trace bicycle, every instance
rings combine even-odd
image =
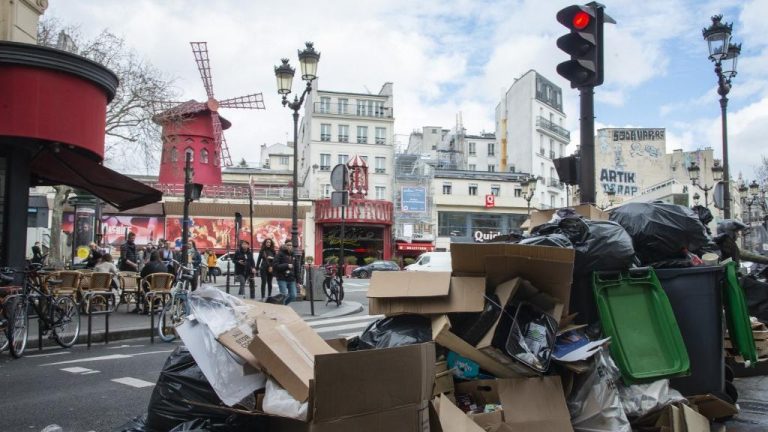
[[[338,270],[336,265],[330,264],[325,267],[326,272],[326,276],[323,282],[323,289],[325,294],[328,299],[326,305],[331,302],[335,302],[340,307],[344,297],[343,280]]]
[[[8,347],[9,343],[8,328],[8,321],[5,306],[9,299],[13,299],[14,295],[18,293],[19,288],[8,286],[13,282],[14,278],[0,273],[0,352],[5,351]]]
[[[44,292],[40,284],[42,264],[32,263],[26,270],[4,269],[0,272],[7,276],[16,273],[23,273],[24,277],[20,293],[6,300],[12,304],[6,311],[8,318],[8,335],[10,351],[13,357],[18,358],[22,357],[26,347],[28,339],[29,310],[31,306],[37,314],[41,336],[50,333],[50,338],[64,348],[68,348],[74,345],[79,335],[80,327],[80,316],[78,303],[70,296],[64,296],[58,297]],[[46,282],[53,287],[62,282],[50,279]]]
[[[195,275],[194,269],[190,266],[184,266],[174,259],[173,263],[178,266],[175,282],[171,290],[171,298],[168,304],[164,305],[158,321],[158,334],[161,340],[165,342],[171,342],[177,337],[174,328],[183,322],[189,312],[188,297],[189,287]],[[166,321],[170,323],[166,327]]]

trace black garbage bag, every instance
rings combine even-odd
[[[168,432],[209,432],[213,431],[213,427],[209,419],[195,419],[179,424]]]
[[[589,274],[594,271],[627,270],[635,261],[635,251],[632,239],[623,227],[616,222],[608,221],[598,221],[586,220],[584,222],[588,229],[588,235],[584,241],[574,244],[575,253],[574,274]]]
[[[696,205],[691,208],[697,215],[700,221],[703,223],[708,234],[712,234],[708,226],[708,225],[714,218],[711,212],[706,206]]]
[[[146,425],[146,415],[142,415],[135,417],[122,425],[116,428],[113,432],[150,432]]]
[[[225,424],[231,414],[224,411],[195,405],[185,401],[189,401],[214,405],[223,405],[186,347],[180,346],[169,356],[164,365],[150,399],[146,424],[148,431],[167,431],[184,422],[201,419],[208,419],[217,423]]]
[[[476,346],[498,320],[502,310],[499,297],[495,294],[485,298],[485,304],[482,312],[472,313],[455,313],[449,314],[452,332],[472,346]]]
[[[740,282],[741,286],[744,291],[750,316],[754,316],[763,323],[768,323],[768,283],[758,281],[758,280],[753,277],[747,276],[742,278]]]
[[[285,304],[285,300],[288,297],[281,293],[279,293],[274,296],[268,297],[265,302],[271,304],[277,304],[281,305]]]
[[[589,229],[586,222],[587,220],[575,215],[560,218],[555,222],[543,224],[532,229],[531,233],[533,237],[554,234],[563,234],[573,244],[584,242],[589,235]]]
[[[569,239],[565,235],[558,233],[554,233],[552,234],[542,235],[534,237],[530,237],[523,240],[518,243],[524,245],[532,245],[556,247],[565,248],[573,248],[573,245]]]
[[[627,203],[617,208],[611,213],[610,220],[618,223],[625,229],[632,239],[637,256],[643,264],[650,263],[670,258],[684,257],[684,251],[696,251],[708,243],[709,239],[704,226],[696,214],[689,208],[677,205],[660,203]]]
[[[425,316],[410,314],[404,314],[385,318],[372,322],[360,336],[357,347],[358,350],[386,348],[396,347],[432,341],[431,320]]]

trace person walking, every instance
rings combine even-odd
[[[276,271],[276,277],[280,293],[286,296],[285,305],[291,303],[296,297],[296,276],[294,267],[293,246],[291,241],[286,241],[275,258],[275,263],[274,267]]]
[[[194,291],[196,290],[198,283],[198,279],[200,275],[200,268],[202,263],[202,259],[201,255],[197,249],[194,240],[188,240],[187,251],[187,265],[191,265],[194,270],[194,276],[191,282],[191,290]]]
[[[262,243],[256,264],[261,281],[261,299],[265,300],[265,288],[269,287],[267,292],[266,290],[266,297],[272,297],[272,291],[273,266],[276,253],[272,239],[267,238]]]
[[[42,254],[41,245],[40,247],[40,242],[35,242],[33,246],[32,247],[32,257],[31,262],[34,263],[42,264],[44,258]]]
[[[234,256],[236,280],[240,285],[238,295],[244,296],[244,288],[246,280],[250,280],[255,275],[256,267],[251,250],[247,241],[244,240],[240,242],[240,248],[236,251]],[[252,282],[250,286],[250,298],[255,299],[255,286]]]
[[[124,271],[130,271],[135,272],[139,271],[138,262],[139,260],[135,242],[136,233],[129,232],[125,244],[122,245],[121,250],[119,270]]]
[[[216,277],[217,275],[215,270],[212,270],[217,267],[217,259],[216,255],[212,249],[208,249],[206,259],[208,272],[207,275],[207,281],[210,282],[216,283]]]

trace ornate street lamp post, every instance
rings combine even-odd
[[[725,182],[723,197],[723,204],[724,218],[728,220],[731,216],[729,162],[728,155],[727,124],[727,106],[728,100],[727,95],[731,88],[731,81],[737,74],[736,70],[737,60],[741,50],[741,44],[731,44],[732,23],[721,23],[722,15],[716,15],[711,18],[712,22],[710,27],[703,29],[703,37],[707,41],[709,49],[709,58],[715,65],[715,72],[718,79],[718,93],[721,97],[720,99],[722,126],[723,170],[723,178]]]
[[[306,86],[300,97],[295,95],[293,101],[289,101],[287,95],[291,93],[292,83],[295,73],[295,69],[291,67],[287,58],[281,59],[281,65],[275,66],[274,70],[277,81],[278,94],[282,95],[282,104],[293,111],[294,130],[293,151],[293,180],[291,242],[294,248],[294,268],[298,270],[298,258],[304,245],[299,246],[298,239],[298,138],[298,127],[299,111],[307,94],[312,90],[312,83],[317,77],[316,73],[320,55],[314,48],[312,42],[305,42],[306,48],[298,51],[302,80],[306,81]]]
[[[523,193],[523,197],[527,203],[527,214],[530,215],[531,206],[530,203],[535,193],[536,187],[537,187],[538,179],[536,176],[532,176],[526,181],[522,182]]]
[[[708,192],[714,188],[714,184],[712,185],[703,184],[700,178],[700,168],[696,162],[692,162],[688,167],[689,176],[692,183],[704,192],[705,196],[705,207],[709,207],[708,198]],[[715,160],[712,169],[713,177],[715,182],[722,180],[723,172],[723,168],[717,160]],[[697,199],[694,195],[695,201]]]

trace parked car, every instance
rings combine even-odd
[[[235,263],[232,261],[230,261],[230,256],[234,256],[234,252],[229,252],[231,253],[226,253],[217,258],[217,265],[208,271],[213,272],[216,276],[225,275],[227,274],[228,266],[227,264],[229,263],[229,274],[235,274]],[[254,253],[254,262],[256,262],[259,253]]]
[[[400,267],[395,263],[391,261],[375,261],[370,264],[355,268],[351,273],[352,277],[360,278],[362,279],[369,278],[371,274],[375,271],[400,271]]]
[[[416,262],[405,267],[405,271],[427,271],[438,272],[445,271],[449,272],[452,271],[451,258],[450,252],[426,252],[419,256]]]

